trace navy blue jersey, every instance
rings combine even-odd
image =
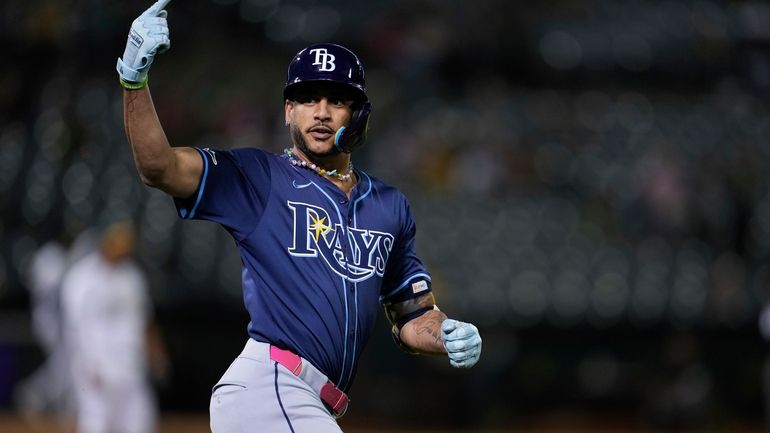
[[[210,220],[220,224],[235,238],[242,260],[242,278],[244,302],[250,316],[248,331],[251,338],[294,351],[314,364],[343,390],[348,390],[354,377],[359,356],[370,335],[382,302],[406,300],[431,291],[430,276],[415,252],[415,226],[408,202],[402,193],[361,171],[356,171],[358,182],[349,198],[329,180],[306,168],[293,166],[285,155],[277,156],[252,147],[227,151],[199,150],[205,164],[197,192],[187,200],[174,199],[181,218]]]

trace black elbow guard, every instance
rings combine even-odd
[[[408,322],[423,315],[428,311],[434,310],[435,305],[433,306],[426,306],[398,317],[394,322],[394,324],[399,330]]]

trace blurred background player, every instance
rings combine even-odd
[[[452,367],[472,368],[480,358],[481,340],[476,326],[449,318],[435,306],[429,273],[415,252],[415,227],[409,204],[402,193],[352,166],[351,152],[365,141],[371,105],[366,94],[363,66],[356,55],[342,46],[325,43],[308,46],[291,59],[284,91],[284,113],[293,146],[280,156],[251,147],[225,151],[170,146],[156,114],[147,85],[148,70],[156,54],[170,47],[165,0],[158,1],[133,21],[123,58],[118,59],[117,68],[124,91],[124,123],[141,180],[173,196],[181,217],[219,222],[237,242],[242,259],[244,300],[250,317],[247,345],[213,389],[210,409],[212,430],[216,433],[296,431],[322,433],[341,431],[335,419],[344,415],[360,356],[383,304],[397,344],[410,353],[446,354]]]
[[[76,400],[76,420],[78,433],[149,433],[154,431],[157,415],[156,403],[149,380],[151,372],[149,362],[160,364],[151,371],[162,371],[166,362],[159,335],[152,321],[152,309],[143,272],[131,258],[135,248],[136,232],[130,223],[123,222],[110,225],[102,233],[99,248],[74,264],[62,283],[62,302],[65,321],[65,340],[69,347],[72,378]]]
[[[15,393],[17,409],[28,418],[44,417],[49,415],[66,420],[72,410],[71,391],[67,349],[63,341],[62,329],[63,321],[61,309],[60,292],[62,279],[70,263],[69,246],[67,239],[50,239],[38,249],[33,256],[27,271],[27,286],[30,291],[31,319],[33,333],[43,353],[44,361],[29,377],[19,384]]]
[[[27,286],[30,292],[31,326],[34,335],[43,353],[43,363],[16,387],[14,394],[16,409],[31,422],[42,421],[51,416],[66,426],[71,422],[74,410],[74,403],[69,362],[68,346],[64,340],[63,328],[64,324],[61,297],[62,280],[72,265],[96,248],[94,229],[89,228],[81,231],[64,232],[42,244],[35,252],[31,259],[26,272]]]

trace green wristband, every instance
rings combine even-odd
[[[135,90],[140,89],[146,86],[148,81],[149,76],[147,74],[142,82],[132,82],[126,81],[119,77],[119,81],[122,87],[126,89],[127,90]]]

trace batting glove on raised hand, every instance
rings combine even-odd
[[[167,20],[167,13],[164,9],[171,0],[159,0],[138,17],[132,23],[123,57],[117,60],[117,72],[124,87],[131,88],[138,88],[143,87],[147,80],[148,71],[156,54],[164,52],[170,48],[169,30]]]
[[[447,319],[443,321],[441,326],[443,343],[446,350],[452,366],[458,368],[469,368],[476,364],[480,357],[481,352],[482,342],[478,329],[472,324],[451,319]]]

